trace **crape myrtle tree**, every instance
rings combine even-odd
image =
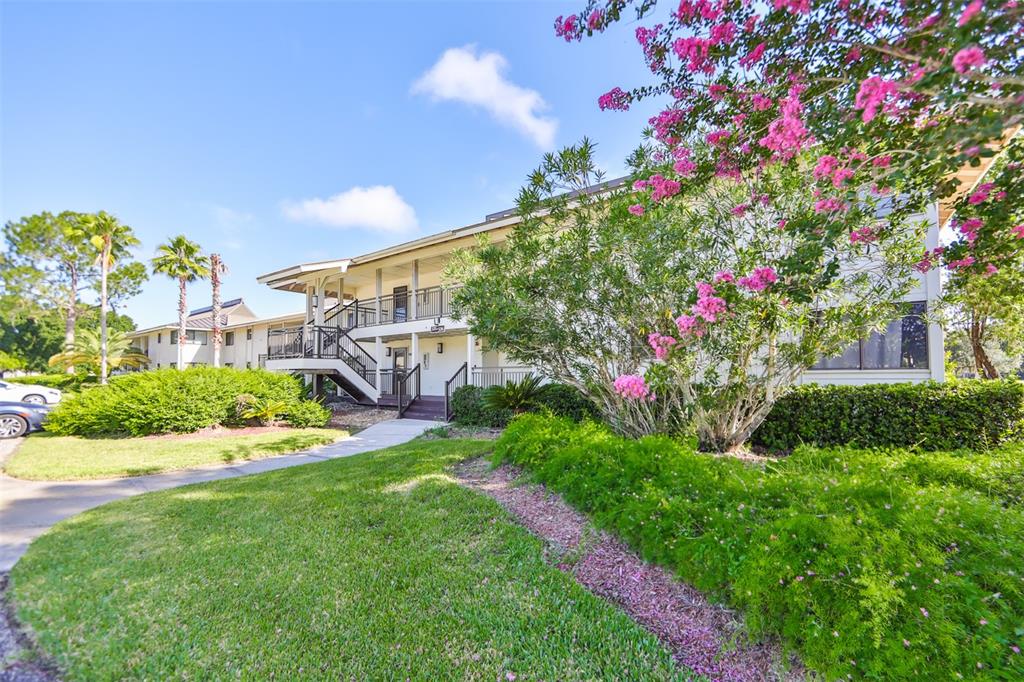
[[[740,447],[766,415],[777,396],[822,355],[832,355],[897,315],[914,281],[913,268],[926,227],[922,220],[888,221],[883,231],[876,216],[888,200],[868,195],[829,221],[822,221],[815,197],[804,189],[815,160],[811,154],[739,180],[715,178],[682,192],[657,173],[615,192],[582,193],[595,176],[588,144],[547,157],[517,200],[521,220],[504,244],[487,245],[456,260],[449,277],[465,282],[455,298],[474,330],[498,349],[588,393],[618,432],[633,436],[678,430],[683,423],[693,423],[702,449],[722,451]],[[633,156],[638,173],[647,166],[648,149]]]
[[[839,260],[827,257],[841,241],[886,252],[890,238],[902,243],[907,219],[935,199],[952,198],[959,217],[980,200],[957,185],[956,170],[988,160],[1021,123],[1024,101],[1022,8],[1012,1],[984,7],[983,3],[775,0],[769,4],[727,0],[685,0],[667,7],[652,0],[589,2],[580,14],[556,20],[555,32],[569,42],[608,30],[629,12],[637,17],[636,39],[655,80],[627,91],[617,87],[597,98],[601,109],[626,109],[636,100],[657,95],[665,100],[666,108],[650,120],[652,146],[640,154],[636,189],[646,195],[631,208],[638,218],[655,206],[687,201],[725,182],[753,190],[732,209],[745,216],[756,205],[799,241],[790,252],[768,253],[755,270],[701,281],[692,300],[677,302],[677,334],[650,341],[663,366],[656,365],[646,376],[620,376],[619,392],[637,401],[649,400],[692,354],[708,356],[703,375],[714,378],[725,370],[735,378],[709,408],[719,413],[713,420],[723,427],[723,414],[753,416],[751,426],[704,432],[702,444],[719,449],[736,446],[773,398],[769,385],[744,409],[751,386],[737,374],[743,364],[743,346],[730,342],[748,306],[768,324],[778,304],[816,293],[805,278],[836,278]],[[993,206],[983,219],[956,219],[956,239],[946,247],[918,253],[917,268],[922,271],[942,265],[959,274],[985,275],[1018,262],[1024,230],[1005,204],[1024,174],[1010,171],[985,184],[983,200]],[[803,173],[805,191],[813,200],[813,215],[806,215],[799,200],[795,214],[764,180],[785,172]],[[842,315],[852,323],[872,323],[872,315],[819,303],[814,318]],[[898,197],[877,221],[866,220],[876,197]],[[759,303],[730,298],[743,291],[776,292]],[[819,265],[818,273],[805,269],[808,260]]]

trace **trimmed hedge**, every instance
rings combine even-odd
[[[788,451],[803,443],[825,446],[853,444],[865,447],[902,446],[930,450],[966,448],[987,449],[1024,436],[1024,383],[1017,380],[992,381],[974,380],[959,380],[946,383],[898,384],[879,384],[856,386],[832,386],[804,385],[794,388],[777,402],[769,415],[753,435],[752,443],[772,450]]]
[[[1024,555],[1024,510],[1017,504],[1024,449],[1016,444],[977,457],[908,452],[868,453],[846,449],[824,451],[806,446],[763,470],[732,458],[699,454],[689,445],[663,437],[624,440],[593,421],[581,425],[548,416],[524,415],[513,421],[496,444],[495,459],[520,465],[603,527],[620,535],[646,559],[667,566],[687,581],[741,609],[754,637],[777,636],[825,678],[898,679],[1024,679],[1024,629],[1024,593],[1020,557]]]
[[[548,411],[556,416],[566,417],[576,422],[598,418],[599,412],[590,400],[574,387],[559,383],[550,383],[542,386],[539,391],[535,411]],[[469,385],[457,389],[452,397],[453,421],[464,426],[505,427],[513,415],[509,410],[498,410],[488,407],[482,398],[486,389]]]
[[[261,400],[286,402],[290,405],[299,403],[302,389],[300,382],[291,376],[259,370],[225,368],[195,367],[181,371],[171,368],[129,374],[112,378],[108,386],[100,386],[64,400],[49,415],[46,422],[46,430],[62,435],[102,436],[113,435],[139,436],[152,434],[192,432],[210,426],[241,423],[237,410],[237,397],[246,393]]]

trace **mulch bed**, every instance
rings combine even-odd
[[[796,661],[786,661],[773,643],[751,643],[747,640],[740,617],[724,607],[710,603],[699,591],[675,578],[670,571],[644,562],[621,541],[593,527],[586,518],[557,496],[549,493],[540,485],[517,485],[521,473],[509,465],[493,469],[485,459],[476,459],[459,464],[455,473],[463,485],[494,498],[524,526],[547,542],[560,569],[573,574],[576,580],[593,593],[620,606],[631,618],[658,637],[678,662],[711,680],[798,680],[806,678],[802,668]]]
[[[382,421],[397,418],[397,408],[391,409],[340,403],[330,405],[333,415],[328,426],[346,430],[350,433],[355,433]]]
[[[234,427],[213,426],[189,433],[156,434],[141,437],[148,440],[180,440],[201,439],[232,436],[242,436],[275,433],[282,433],[294,430],[291,426],[256,426]]]

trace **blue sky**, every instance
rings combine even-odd
[[[264,317],[302,308],[297,295],[269,291],[254,282],[257,275],[299,262],[355,255],[421,235],[479,221],[485,214],[510,207],[518,189],[543,152],[588,136],[598,143],[598,161],[614,177],[655,105],[648,103],[624,114],[598,111],[595,98],[612,87],[647,82],[629,22],[596,39],[569,45],[553,36],[553,17],[579,9],[577,3],[148,3],[5,3],[0,4],[0,160],[0,216],[5,221],[44,210],[110,211],[134,228],[144,243],[137,255],[148,259],[158,242],[183,231],[209,251],[221,251],[230,268],[224,296],[242,296]],[[176,286],[156,278],[126,308],[142,327],[175,319]],[[208,304],[208,284],[190,287],[190,308]]]

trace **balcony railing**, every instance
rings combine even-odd
[[[369,384],[376,385],[376,370],[377,364],[374,358],[349,336],[344,329],[332,326],[305,325],[298,327],[270,330],[268,334],[268,348],[267,359],[273,360],[295,358],[317,358],[338,359],[344,361]]]
[[[340,328],[346,331],[353,328],[405,322],[415,320],[429,319],[450,316],[452,312],[452,297],[458,287],[449,287],[435,286],[404,293],[394,293],[382,296],[351,301],[343,305],[336,305],[325,313],[324,326]],[[415,299],[415,313],[412,311]]]
[[[509,382],[517,383],[529,376],[534,374],[534,370],[528,367],[490,367],[476,366],[471,369],[472,385],[484,388],[497,385],[504,385]]]

